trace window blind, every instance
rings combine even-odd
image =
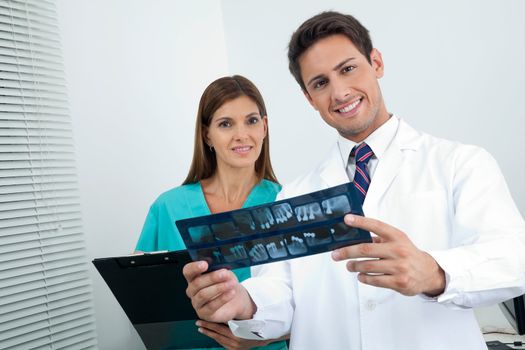
[[[82,227],[71,121],[68,110],[55,3],[47,0],[0,0],[0,349],[93,349],[97,347],[91,288]]]

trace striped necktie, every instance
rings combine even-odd
[[[356,145],[351,151],[350,156],[355,156],[355,161],[356,165],[354,178],[353,183],[356,189],[357,194],[361,201],[361,204],[363,204],[365,198],[369,187],[370,181],[370,176],[367,169],[367,165],[374,153],[371,149],[367,144],[363,142],[360,145]]]

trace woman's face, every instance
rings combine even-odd
[[[258,108],[255,102],[247,96],[241,96],[232,100],[225,102],[213,115],[209,126],[205,134],[207,144],[213,147],[217,160],[218,167],[242,168],[253,167],[260,154],[264,139],[267,133],[267,120],[266,116],[261,116]]]

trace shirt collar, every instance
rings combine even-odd
[[[393,114],[387,121],[373,132],[364,140],[370,147],[373,150],[375,158],[380,159],[395,136],[399,123],[398,118]],[[343,137],[344,136],[338,135],[338,145],[345,168],[348,166],[349,156],[352,149],[357,143]]]

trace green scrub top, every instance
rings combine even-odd
[[[211,214],[204,195],[200,182],[177,187],[161,194],[151,206],[136,247],[136,250],[146,252],[164,250],[178,250],[187,249],[174,222],[183,219]],[[264,179],[253,188],[243,205],[242,208],[273,202],[277,194],[282,187],[278,184]],[[252,276],[249,268],[241,268],[233,270],[240,282]],[[273,350],[287,350],[286,343],[282,341],[270,344],[256,349]]]

